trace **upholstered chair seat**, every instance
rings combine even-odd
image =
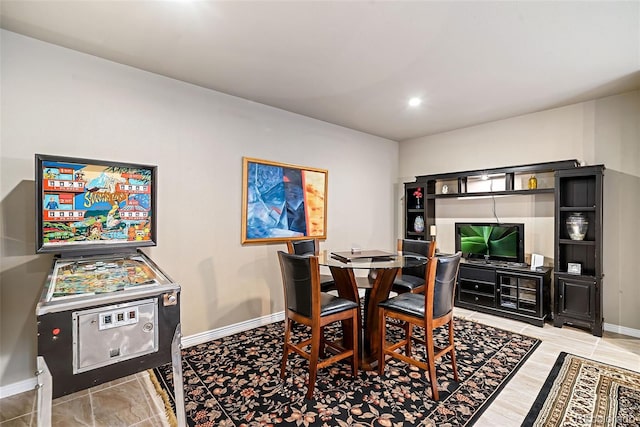
[[[425,285],[426,266],[419,266],[419,267],[403,268],[401,273],[397,276],[392,286],[392,290],[398,294],[407,293],[423,293]],[[398,239],[397,249],[405,256],[413,256],[429,258],[433,257],[435,254],[436,243],[422,240]]]

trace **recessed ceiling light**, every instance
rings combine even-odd
[[[422,100],[421,99],[417,97],[414,97],[409,99],[408,104],[411,107],[415,107],[419,106],[422,102]]]

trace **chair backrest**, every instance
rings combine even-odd
[[[287,245],[289,254],[304,255],[319,255],[319,244],[317,239],[304,239],[306,240],[287,241]]]
[[[282,276],[285,304],[286,308],[306,317],[311,317],[316,309],[319,316],[320,300],[320,284],[318,260],[316,256],[288,254],[280,250],[278,253]],[[316,299],[313,295],[317,295]]]
[[[427,307],[426,314],[434,318],[438,318],[446,315],[453,310],[455,293],[455,288],[462,254],[460,251],[453,255],[436,257],[430,257],[427,268],[427,283],[425,291],[425,306]]]
[[[402,251],[403,255],[420,255],[428,258],[432,258],[435,255],[436,241],[431,242],[422,240],[402,239],[398,239],[398,251]],[[426,269],[425,264],[417,267],[405,267],[401,270],[403,275],[410,275],[418,277],[425,277]]]

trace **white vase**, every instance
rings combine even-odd
[[[417,216],[414,221],[414,231],[420,233],[424,231],[425,223],[424,225],[424,220],[422,216]]]

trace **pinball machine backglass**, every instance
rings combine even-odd
[[[36,154],[35,159],[36,207],[36,253],[55,253],[52,266],[36,309],[38,332],[38,356],[44,359],[52,377],[54,398],[173,361],[175,371],[175,355],[180,336],[180,287],[155,264],[140,248],[157,245],[156,212],[157,166]]]

